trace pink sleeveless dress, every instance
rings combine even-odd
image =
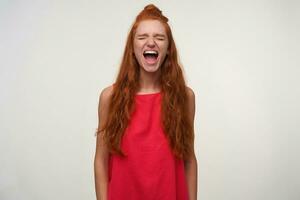
[[[108,195],[108,200],[188,200],[188,196],[187,185],[185,177],[183,160],[175,158],[170,149],[167,139],[164,134],[160,118],[161,100],[161,92],[149,94],[135,94],[135,109],[131,117],[130,121],[122,139],[121,145],[123,152],[128,156],[124,158],[114,154],[110,154],[109,165],[109,172]]]

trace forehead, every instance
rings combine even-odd
[[[150,34],[154,33],[165,34],[166,36],[166,31],[164,25],[158,20],[144,20],[140,22],[136,30],[136,34],[142,34],[146,33]]]

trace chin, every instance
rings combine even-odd
[[[140,67],[142,68],[142,70],[149,73],[154,73],[160,70],[158,69],[160,68],[159,65],[151,66],[144,65]]]

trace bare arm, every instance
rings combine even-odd
[[[185,173],[187,181],[189,197],[189,200],[197,200],[197,160],[194,151],[194,143],[192,149],[193,149],[193,153],[190,158],[185,161]],[[190,119],[192,122],[193,128],[194,130],[194,126],[195,106],[195,96],[193,91],[191,90],[193,89],[188,88],[188,95],[189,115]]]
[[[102,139],[102,132],[101,132],[97,134],[96,144],[96,148],[94,160],[94,168],[95,188],[97,200],[107,200],[108,178],[108,165],[109,153]],[[98,112],[98,130],[100,130],[103,126],[107,118],[108,108],[110,96],[112,90],[111,86],[106,88],[101,92],[99,99]]]

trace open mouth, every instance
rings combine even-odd
[[[148,50],[144,51],[143,55],[145,59],[148,64],[155,64],[157,60],[159,53],[157,51],[153,50]]]

